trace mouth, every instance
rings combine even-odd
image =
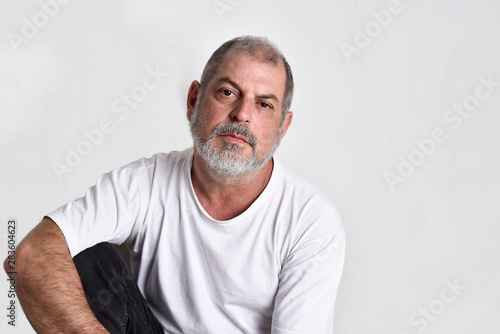
[[[222,137],[226,140],[226,141],[237,144],[249,144],[249,143],[246,137],[235,133],[225,133],[218,135]]]

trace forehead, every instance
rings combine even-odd
[[[273,94],[277,96],[281,99],[284,95],[286,80],[286,71],[282,60],[280,59],[277,65],[263,61],[258,55],[254,56],[233,50],[229,50],[224,57],[217,71],[212,79],[212,83],[217,83],[222,78],[229,78],[240,86],[246,89],[252,90],[256,93],[263,94]]]

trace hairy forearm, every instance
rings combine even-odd
[[[78,273],[73,262],[64,237],[61,231],[52,220],[45,218],[38,226],[33,229],[19,245],[16,250],[16,292],[25,313],[35,330],[39,333],[108,333],[95,317],[92,312],[86,299]]]

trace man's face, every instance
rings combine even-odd
[[[230,50],[225,56],[217,72],[206,86],[204,93],[190,110],[188,104],[188,116],[197,152],[206,160],[210,167],[223,174],[238,175],[254,171],[262,166],[270,159],[291,122],[292,113],[288,113],[285,121],[281,127],[282,113],[282,102],[285,89],[286,75],[284,65],[280,62],[279,66],[261,62],[241,53]],[[190,90],[192,94],[198,92]]]

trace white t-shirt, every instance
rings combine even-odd
[[[314,186],[286,168],[275,158],[271,180],[258,199],[242,214],[228,221],[217,221],[209,216],[198,201],[191,183],[193,148],[180,152],[162,153],[126,165],[100,177],[95,185],[89,189],[84,197],[72,201],[48,215],[61,229],[68,243],[72,256],[104,240],[116,244],[126,243],[131,252],[132,271],[137,279],[138,286],[167,333],[299,333],[316,334],[332,332],[335,299],[343,267],[345,250],[345,235],[338,212],[328,199]]]

